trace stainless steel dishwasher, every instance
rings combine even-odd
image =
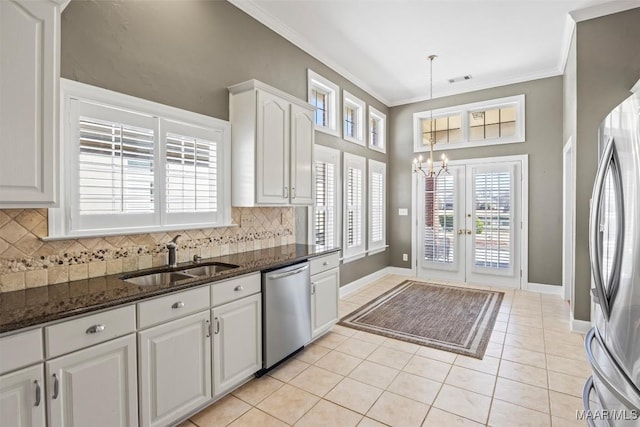
[[[303,347],[311,338],[310,276],[309,262],[304,262],[262,274],[263,310],[263,369],[268,369]]]

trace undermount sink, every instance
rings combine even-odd
[[[211,264],[198,266],[183,270],[182,272],[186,274],[201,277],[207,276],[211,276],[219,272],[239,267],[240,266],[229,264],[217,263],[213,264]]]
[[[193,267],[179,271],[153,273],[130,277],[125,276],[120,278],[126,282],[141,286],[170,285],[185,280],[212,276],[219,272],[240,267],[238,265],[219,263],[210,263]]]
[[[132,277],[124,279],[127,282],[132,283],[139,286],[146,286],[167,285],[175,283],[180,281],[189,279],[193,279],[195,276],[184,274],[181,272],[164,272],[160,273],[156,273]]]

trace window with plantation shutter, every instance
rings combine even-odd
[[[344,232],[343,257],[345,262],[362,257],[365,253],[365,241],[364,237],[365,215],[365,167],[366,163],[365,158],[347,153],[344,153],[344,172],[343,177],[345,189],[344,190]]]
[[[63,98],[63,131],[65,138],[62,171],[65,177],[61,194],[61,208],[50,210],[49,232],[51,237],[64,237],[102,235],[220,226],[230,224],[229,191],[230,170],[225,165],[225,157],[229,155],[229,126],[228,122],[79,83],[61,79]]]
[[[312,217],[313,222],[312,225],[313,234],[312,239],[318,250],[324,250],[336,247],[338,246],[338,237],[337,174],[339,170],[339,151],[325,147],[320,146],[316,146],[315,151],[315,187],[316,197]]]
[[[369,255],[385,250],[386,246],[386,164],[369,159],[369,218],[368,249]]]

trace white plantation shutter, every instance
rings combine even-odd
[[[218,181],[219,171],[222,166],[220,161],[221,133],[214,130],[171,121],[163,119],[161,123],[164,134],[165,183],[165,206],[166,220],[168,224],[196,223],[208,223],[215,222],[219,208],[218,199],[219,185]]]
[[[369,159],[369,221],[368,248],[369,252],[376,252],[385,248],[386,244],[386,164]]]
[[[339,169],[339,151],[325,147],[320,146],[316,146],[315,151],[315,204],[313,208],[312,223],[313,234],[312,239],[318,250],[324,250],[336,247],[338,246],[338,233],[337,178],[336,174]]]
[[[70,165],[72,170],[70,182],[75,188],[71,195],[71,221],[73,229],[97,229],[125,224],[129,227],[144,226],[154,222],[156,214],[155,160],[156,149],[155,142],[156,135],[155,119],[150,116],[101,105],[93,104],[82,101],[75,101],[72,107],[77,116],[70,132],[74,142]]]
[[[363,234],[365,219],[365,202],[364,198],[365,190],[365,184],[364,180],[366,163],[365,158],[345,153],[344,156],[344,183],[345,187],[344,194],[344,234],[343,257],[345,260],[359,258],[365,254],[365,243]]]

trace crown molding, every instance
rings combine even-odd
[[[295,31],[278,20],[252,0],[227,0],[233,5],[304,51],[338,73],[381,102],[386,106],[390,106],[390,101],[372,88],[368,84],[357,77],[345,68],[334,62],[319,50],[308,40]]]
[[[569,12],[569,14],[573,20],[577,23],[588,20],[612,14],[640,7],[640,0],[626,0],[624,1],[614,1],[593,6]]]

